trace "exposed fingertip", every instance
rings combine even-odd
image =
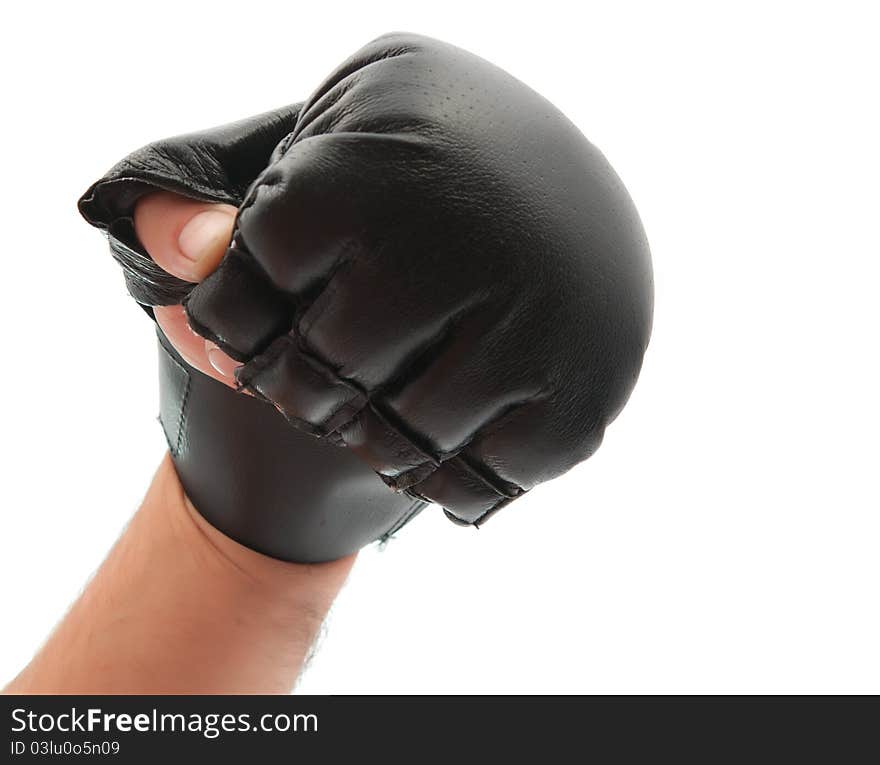
[[[233,205],[208,203],[168,192],[161,191],[149,194],[138,201],[134,211],[135,232],[151,258],[168,273],[190,282],[199,282],[216,268],[223,256],[231,239],[237,210]]]
[[[209,208],[196,214],[183,226],[178,237],[178,247],[181,255],[180,266],[181,270],[188,274],[191,281],[201,281],[216,268],[222,258],[231,239],[234,216],[227,208]]]
[[[235,372],[242,364],[234,360],[223,352],[214,342],[205,340],[205,349],[208,360],[212,367],[221,375],[230,380],[235,380]]]

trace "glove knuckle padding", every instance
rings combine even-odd
[[[272,149],[261,144],[264,166],[252,169],[250,188],[226,194],[241,204],[230,249],[217,271],[188,294],[185,303],[193,327],[243,363],[238,379],[244,387],[272,403],[297,427],[347,446],[373,467],[392,488],[443,504],[453,518],[475,524],[537,483],[553,478],[592,454],[633,388],[651,331],[652,283],[649,250],[638,216],[624,186],[600,152],[551,104],[506,73],[469,53],[427,38],[396,33],[371,42],[333,73],[301,108],[294,124],[274,124]]]

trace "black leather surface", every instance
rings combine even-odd
[[[79,207],[88,221],[107,230],[135,298],[148,305],[184,301],[193,328],[241,362],[241,385],[277,406],[293,427],[347,448],[400,493],[440,503],[454,521],[475,525],[542,481],[556,477],[593,453],[635,385],[652,327],[653,289],[649,248],[633,202],[610,165],[573,124],[541,96],[490,63],[454,47],[417,35],[393,34],[375,40],[349,58],[303,103],[232,125],[151,144],[122,161],[85,193]],[[234,238],[219,269],[197,287],[162,278],[134,238],[130,221],[135,200],[151,187],[239,205]]]
[[[420,511],[425,504],[393,493],[353,453],[292,429],[269,404],[238,393],[187,365],[159,331],[160,419],[178,475],[188,496],[200,513],[215,527],[245,545],[276,558],[302,562],[318,562],[339,558],[373,541],[390,536]]]

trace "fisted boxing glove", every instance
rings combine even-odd
[[[89,222],[106,230],[133,297],[146,306],[183,302],[192,327],[241,363],[237,382],[256,398],[239,395],[189,369],[164,343],[163,421],[184,487],[200,512],[227,534],[271,555],[299,561],[334,558],[397,529],[427,502],[437,503],[457,523],[478,524],[533,486],[563,473],[593,453],[635,384],[650,335],[653,297],[649,249],[636,210],[622,183],[600,152],[550,103],[507,73],[461,49],[419,35],[391,34],[369,43],[331,74],[306,102],[208,131],[152,143],[117,164],[82,196],[79,208]],[[134,234],[132,212],[139,197],[157,188],[239,207],[232,241],[218,269],[197,286],[170,277],[152,262]]]

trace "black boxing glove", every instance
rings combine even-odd
[[[301,107],[290,107],[224,128],[148,146],[115,167],[80,199],[80,209],[89,221],[108,230],[114,252],[126,268],[130,292],[145,304],[184,302],[192,327],[244,365],[236,373],[241,386],[274,405],[295,428],[360,459],[400,496],[439,503],[455,521],[477,525],[514,498],[590,456],[633,389],[650,335],[653,296],[649,250],[635,207],[608,162],[558,110],[520,82],[472,54],[428,38],[396,33],[374,40],[335,71]],[[137,197],[154,187],[239,206],[233,240],[217,271],[196,287],[166,275],[151,262],[134,236],[130,217]]]

